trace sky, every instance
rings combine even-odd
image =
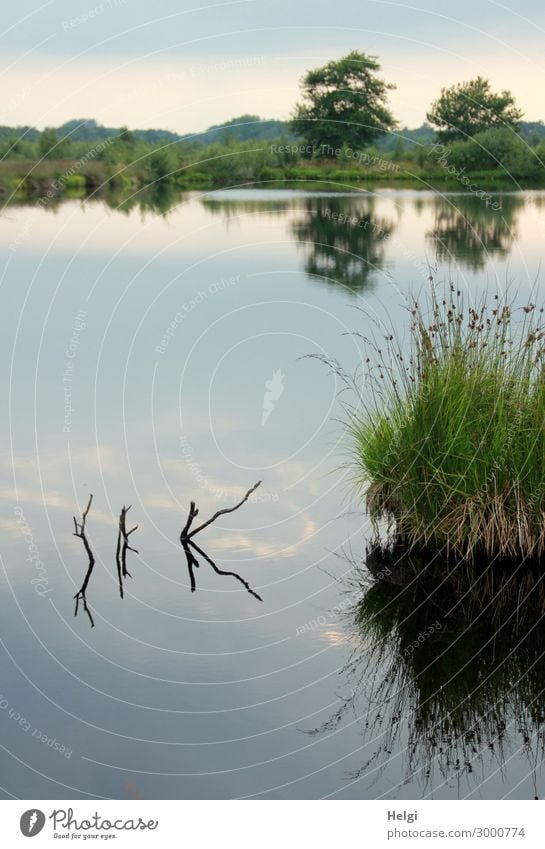
[[[390,105],[401,126],[418,127],[441,88],[480,75],[489,78],[495,89],[510,89],[528,120],[545,119],[545,7],[541,0],[457,0],[420,0],[414,3],[403,0],[310,0],[236,0],[211,3],[200,0],[22,0],[4,5],[0,27],[0,125],[56,126],[75,118],[93,118],[105,126],[158,127],[182,133],[199,131],[248,112],[266,118],[288,118],[299,97],[299,83],[304,72],[355,49],[378,56],[384,78],[398,87],[390,94]]]

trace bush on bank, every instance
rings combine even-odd
[[[411,302],[411,340],[409,352],[404,354],[391,335],[373,367],[371,402],[363,418],[354,418],[351,423],[358,471],[356,481],[365,490],[368,509],[377,526],[383,518],[393,525],[398,539],[412,547],[439,547],[470,559],[480,553],[488,556],[541,558],[545,550],[545,335],[541,322],[543,310],[530,303],[517,310],[496,295],[491,305],[482,302],[466,308],[461,292],[451,285],[442,297],[432,287],[429,311],[415,300]]]

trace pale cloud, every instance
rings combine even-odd
[[[225,551],[230,551],[234,553],[251,553],[254,557],[271,558],[269,557],[284,558],[289,558],[296,555],[299,542],[291,545],[283,545],[280,543],[268,543],[254,540],[250,537],[243,534],[231,533],[223,535],[214,537],[209,549],[216,548]]]
[[[163,511],[174,512],[180,515],[180,504],[175,502],[175,501],[167,496],[155,493],[145,497],[143,502],[147,509],[159,509]]]
[[[61,510],[67,512],[70,517],[78,513],[77,503],[55,490],[49,490],[42,493],[39,489],[35,490],[22,488],[2,488],[0,492],[0,501],[15,506],[24,507],[42,507],[49,509]],[[117,525],[119,519],[111,514],[93,507],[93,521],[108,525]],[[11,520],[4,520],[9,528]]]
[[[19,521],[16,519],[12,519],[0,518],[0,529],[3,533],[12,535],[19,538],[21,534],[21,529]]]

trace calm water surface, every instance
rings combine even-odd
[[[415,615],[375,588],[353,590],[355,569],[364,583],[367,522],[351,488],[339,380],[309,354],[337,358],[350,373],[366,354],[359,332],[406,327],[405,296],[428,285],[429,269],[472,293],[510,286],[521,303],[543,290],[544,192],[501,194],[502,211],[492,211],[475,196],[406,190],[339,193],[247,190],[185,195],[175,203],[108,205],[101,201],[67,201],[53,208],[11,206],[0,217],[2,324],[0,338],[5,414],[2,418],[0,793],[6,798],[380,798],[526,798],[545,794],[541,763],[542,731],[541,619],[531,620],[532,640],[497,638],[498,624],[456,622],[426,641],[425,654],[406,648],[438,615],[422,604]],[[194,594],[178,538],[193,498],[203,518],[234,503],[257,479],[264,482],[244,507],[204,530],[197,541],[221,570],[239,573],[264,600],[260,603],[234,576],[217,574],[201,556]],[[97,627],[75,612],[72,599],[83,579],[87,560],[72,523],[92,494],[88,533],[97,561],[87,596]],[[117,515],[129,503],[135,531],[124,600],[119,597],[115,564]],[[370,626],[364,607],[381,612],[380,627]],[[468,708],[445,725],[445,716],[469,700]]]

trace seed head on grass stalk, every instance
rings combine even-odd
[[[484,298],[466,306],[461,292],[452,283],[442,289],[432,283],[423,305],[414,298],[409,302],[410,326],[409,352],[404,352],[393,336],[386,340],[387,355],[374,345],[374,362],[369,373],[371,383],[380,381],[380,390],[369,393],[365,411],[349,421],[357,463],[357,483],[365,491],[368,510],[377,526],[382,519],[394,521],[397,536],[413,546],[447,546],[455,553],[469,558],[480,552],[487,555],[541,557],[545,550],[545,376],[543,312],[532,303],[516,308],[496,294],[490,306]]]

